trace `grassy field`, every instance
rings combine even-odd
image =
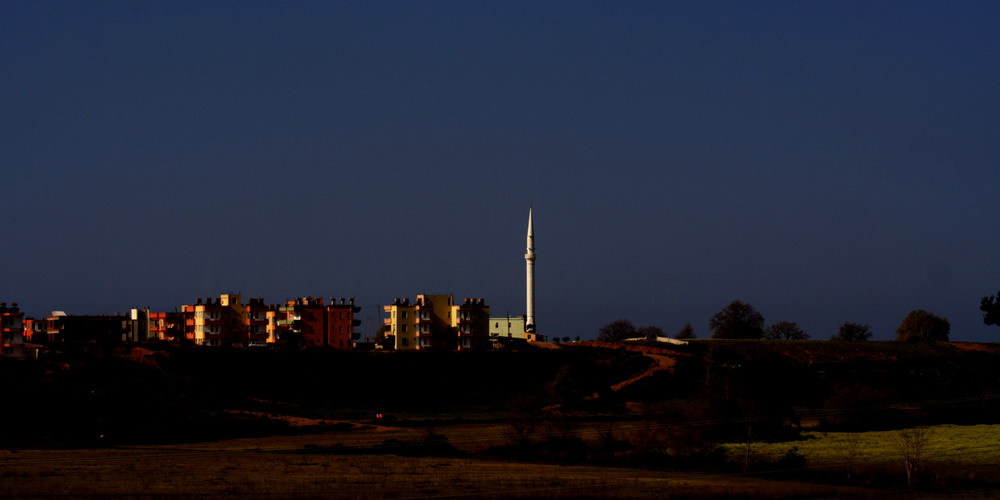
[[[814,470],[846,471],[849,466],[855,471],[860,473],[875,471],[885,474],[897,473],[903,478],[904,457],[900,447],[898,430],[856,433],[836,432],[823,433],[815,432],[803,433],[804,440],[784,443],[752,443],[752,453],[765,459],[776,460],[794,448],[800,454],[805,457],[807,468]],[[948,476],[960,479],[993,483],[1000,483],[1000,425],[939,425],[926,428],[926,443],[923,449],[923,462],[928,475],[938,478]],[[730,444],[725,447],[731,457],[737,457],[744,452],[743,444]]]

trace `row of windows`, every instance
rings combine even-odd
[[[428,320],[432,319],[431,312],[425,310],[423,311],[415,311],[414,318],[422,320]],[[408,319],[408,311],[404,310],[398,312],[399,316],[398,317],[402,319]],[[393,310],[391,314],[393,319],[397,319],[397,311]],[[451,317],[451,312],[447,312],[446,316],[449,320]]]
[[[414,333],[431,333],[431,325],[427,324],[420,325],[415,325]],[[408,325],[404,324],[399,326],[402,333],[408,333]]]

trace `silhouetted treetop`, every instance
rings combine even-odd
[[[687,323],[683,328],[674,335],[674,338],[679,339],[689,339],[698,338],[691,324]]]
[[[783,321],[774,324],[767,328],[765,332],[764,338],[772,340],[804,340],[809,339],[809,335],[799,328],[796,322]]]
[[[660,327],[656,326],[645,326],[640,328],[639,328],[637,332],[638,336],[652,341],[656,340],[657,337],[666,337],[666,335]]]
[[[983,322],[987,325],[996,325],[1000,326],[1000,292],[997,292],[997,294],[993,296],[986,296],[981,299],[980,310],[983,311]]]
[[[724,339],[762,339],[764,332],[764,317],[750,304],[735,300],[712,317],[708,325],[713,331],[713,338]]]
[[[634,338],[638,336],[638,332],[635,326],[627,319],[619,319],[603,326],[599,329],[598,340],[602,341],[615,342],[630,338]]]
[[[909,312],[896,331],[897,336],[896,341],[948,341],[950,329],[950,324],[948,320],[921,309],[917,309]]]
[[[846,322],[841,325],[838,333],[831,338],[831,340],[848,341],[865,341],[870,340],[873,335],[868,325],[858,323]]]

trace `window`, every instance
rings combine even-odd
[[[405,347],[409,346],[408,345],[408,339],[406,338],[402,338],[401,341],[401,345]]]
[[[407,313],[408,312],[404,311],[402,313],[402,318],[405,319],[407,318]]]

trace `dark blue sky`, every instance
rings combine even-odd
[[[877,339],[890,339],[906,312],[921,307],[951,320],[953,340],[996,340],[1000,329],[982,325],[978,298],[1000,290],[1000,235],[996,217],[1000,146],[1000,2],[259,2],[5,1],[0,4],[0,194],[4,223],[0,241],[0,300],[19,302],[28,312],[111,313],[140,305],[162,310],[230,290],[276,302],[297,296],[355,296],[371,317],[377,305],[398,297],[437,292],[486,298],[495,314],[524,313],[524,236],[528,203],[536,209],[538,325],[544,333],[591,338],[602,324],[622,317],[674,333],[689,321],[703,338],[711,315],[736,298],[753,304],[769,322],[795,321],[815,338],[828,339],[844,321],[870,323]]]

